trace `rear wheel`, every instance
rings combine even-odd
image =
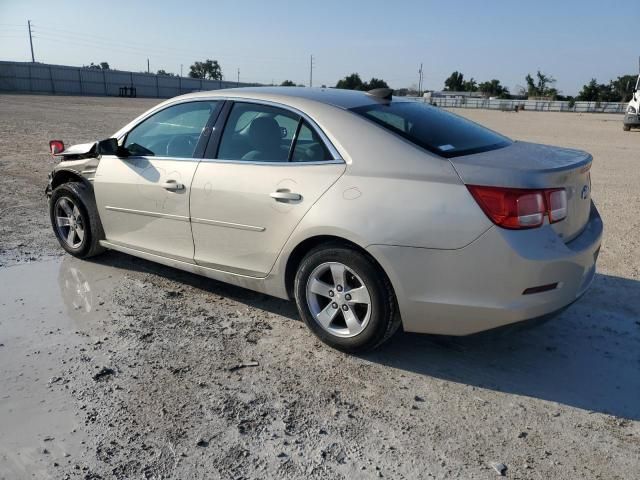
[[[390,338],[399,326],[400,322],[392,289],[388,278],[371,259],[358,251],[339,244],[333,244],[315,249],[308,253],[302,261],[298,270],[295,281],[295,298],[301,316],[311,331],[325,343],[339,350],[350,352],[359,352],[369,350],[378,346]]]
[[[52,193],[49,204],[50,218],[54,232],[61,246],[71,255],[81,258],[87,258],[102,253],[105,249],[99,245],[99,241],[104,238],[102,227],[94,200],[88,189],[84,184],[77,182],[61,184]]]

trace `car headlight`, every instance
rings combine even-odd
[[[637,114],[636,109],[635,107],[630,105],[629,107],[628,105],[627,113],[632,114]]]

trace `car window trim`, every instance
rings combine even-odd
[[[219,115],[213,130],[214,134],[201,161],[219,163],[230,163],[264,165],[273,165],[297,166],[327,164],[344,164],[345,162],[341,155],[322,130],[307,114],[293,107],[276,102],[264,100],[233,97],[219,97],[225,100],[224,112]],[[329,160],[310,162],[276,162],[233,160],[217,159],[221,138],[232,108],[235,103],[249,103],[283,109],[292,113],[298,116],[303,120],[307,122],[308,126],[317,134],[333,158]]]
[[[300,117],[293,136],[292,139],[287,160],[288,163],[292,163],[292,159],[295,151],[296,143],[297,145],[298,136],[304,122],[304,118]]]
[[[122,134],[117,139],[119,145],[124,146],[128,136],[134,129],[153,116],[167,109],[178,105],[203,102],[210,103],[215,103],[216,107],[209,117],[199,136],[194,153],[191,157],[171,157],[164,155],[132,155],[126,158],[151,158],[161,160],[199,161],[203,158],[203,157],[213,129],[212,127],[220,116],[223,107],[226,102],[222,99],[188,99],[183,101],[177,101],[166,105],[151,112]]]

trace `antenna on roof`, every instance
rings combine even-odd
[[[389,88],[376,88],[378,89],[373,89],[366,92],[369,95],[379,98],[387,100],[391,100],[392,99],[393,89]]]

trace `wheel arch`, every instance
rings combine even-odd
[[[71,169],[58,169],[52,174],[51,185],[51,190],[52,190],[65,183],[74,182],[78,182],[83,184],[88,187],[93,195],[93,187],[92,183],[88,180],[83,175],[76,171]]]
[[[322,245],[327,245],[336,244],[348,247],[362,254],[369,259],[382,274],[388,279],[395,298],[395,290],[389,276],[381,264],[367,249],[352,241],[339,236],[326,234],[328,235],[316,235],[306,238],[296,245],[288,256],[286,263],[284,275],[286,293],[290,299],[294,298],[294,289],[295,275],[302,260],[309,251]]]

